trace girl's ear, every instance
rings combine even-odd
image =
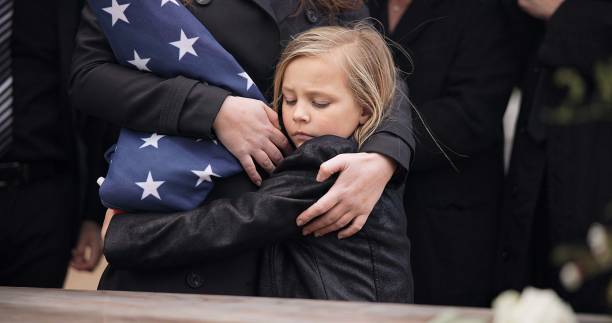
[[[361,115],[360,114],[359,124],[361,125],[365,124],[367,120],[371,117],[372,114],[370,110],[366,108],[362,108]]]

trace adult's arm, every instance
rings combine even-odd
[[[170,214],[123,214],[114,216],[106,234],[104,252],[108,261],[117,268],[155,268],[185,265],[208,258],[227,257],[248,249],[256,249],[273,242],[301,235],[295,223],[296,216],[313,203],[331,187],[333,180],[317,182],[315,177],[321,162],[341,153],[354,152],[356,148],[353,142],[335,137],[325,136],[308,141],[294,154],[286,158],[275,174],[265,181],[257,192],[248,193],[234,199],[220,199],[211,201],[192,211]]]
[[[219,139],[239,161],[253,182],[260,183],[262,179],[256,170],[255,162],[270,172],[282,159],[281,150],[287,151],[289,146],[287,140],[270,120],[277,117],[263,102],[252,99],[229,96],[229,91],[181,76],[170,78],[161,78],[151,73],[141,72],[118,64],[103,32],[98,25],[95,16],[87,6],[83,12],[82,23],[77,36],[70,87],[71,98],[74,106],[90,114],[120,126],[136,130],[202,138],[211,137],[213,127]]]
[[[166,79],[119,65],[115,59],[113,52],[90,7],[87,5],[83,11],[82,19],[76,39],[76,46],[73,57],[70,85],[70,95],[73,106],[87,113],[122,127],[143,131],[205,138],[210,136],[213,123],[222,103],[229,94],[226,90],[199,82],[182,76]]]
[[[469,1],[472,5],[464,11],[463,21],[465,25],[464,29],[455,31],[461,33],[456,55],[448,70],[445,90],[441,96],[417,107],[423,118],[451,159],[457,161],[474,155],[502,139],[502,119],[515,78],[514,73],[515,66],[510,42],[503,28],[501,14],[495,2]],[[416,171],[424,171],[442,167],[452,167],[430,136],[420,120],[415,120],[415,132],[419,134],[416,152],[412,169]]]
[[[393,160],[406,171],[409,170],[415,147],[415,142],[412,123],[412,106],[408,98],[406,83],[398,76],[396,82],[396,88],[395,95],[387,116],[382,122],[378,129],[372,135],[361,147],[361,152],[378,153],[387,156]]]

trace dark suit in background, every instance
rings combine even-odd
[[[100,222],[103,212],[100,203],[84,203],[85,190],[82,183],[96,181],[84,163],[85,150],[78,133],[81,128],[78,124],[85,121],[75,115],[68,104],[67,87],[72,51],[82,3],[78,0],[30,1],[14,1],[11,42],[13,86],[13,141],[7,154],[0,159],[0,258],[0,285],[51,287],[62,287],[74,244],[82,219]]]
[[[437,147],[418,118],[414,118],[417,141],[414,162],[408,177],[404,200],[408,223],[408,233],[413,245],[412,260],[416,303],[488,306],[493,295],[493,270],[503,176],[502,150],[503,146],[502,119],[512,86],[513,66],[497,8],[490,2],[471,0],[414,0],[389,37],[407,50],[413,61],[413,65],[398,52],[396,56],[405,75],[410,98],[441,145],[456,166],[456,171]],[[370,1],[371,13],[388,28],[387,1]]]
[[[579,120],[574,117],[565,124],[554,121],[545,122],[544,117],[567,101],[569,90],[563,85],[555,85],[554,74],[561,68],[569,68],[575,71],[585,86],[585,96],[579,100],[575,108],[579,111],[588,111],[590,106],[603,100],[599,86],[604,85],[595,78],[594,65],[598,62],[612,63],[612,0],[565,0],[547,23],[534,19],[522,11],[514,0],[504,0],[507,23],[513,34],[516,58],[522,65],[520,83],[523,95],[505,191],[501,242],[496,275],[498,291],[510,288],[521,289],[528,285],[548,288],[553,287],[579,311],[604,311],[606,279],[602,277],[587,283],[580,293],[568,293],[559,286],[559,268],[552,263],[551,252],[559,244],[574,242],[584,244],[587,230],[593,222],[610,222],[609,206],[612,201],[612,127],[611,118],[612,102],[607,102],[608,114],[595,119]]]

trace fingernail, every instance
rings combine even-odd
[[[261,180],[257,180],[256,183],[257,186],[261,186],[261,182],[262,184]]]
[[[345,236],[340,234],[338,234],[338,239],[341,240],[345,238]]]
[[[304,223],[304,221],[303,220],[298,218],[296,222],[298,226],[302,226]]]
[[[306,230],[302,230],[302,234],[305,236],[309,234],[310,233]]]
[[[313,235],[317,238],[321,236],[321,234],[320,233],[316,233]]]

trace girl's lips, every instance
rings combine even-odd
[[[293,135],[293,139],[299,141],[305,141],[309,140],[313,138],[314,137],[303,133],[296,133]]]

